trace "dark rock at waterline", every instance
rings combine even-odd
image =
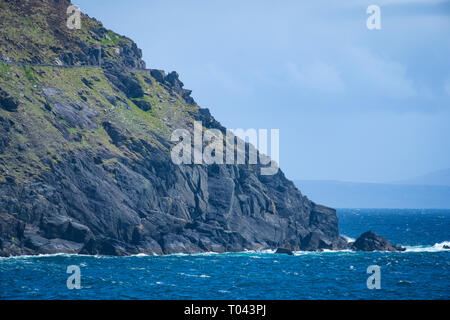
[[[444,244],[443,249],[450,250],[450,246],[449,245],[445,245]]]
[[[282,254],[293,255],[293,252],[291,250],[284,248],[278,248],[275,253],[278,254]]]
[[[407,250],[400,246],[396,246],[391,244],[387,239],[383,237],[378,235],[372,231],[367,231],[360,236],[351,246],[352,249],[356,251],[402,251]]]
[[[104,127],[119,147],[137,151],[146,161],[140,159],[124,158],[119,161],[99,163],[98,157],[106,160],[113,156],[107,153],[94,155],[81,151],[70,154],[58,164],[52,164],[52,169],[42,174],[40,181],[19,182],[14,185],[0,183],[0,206],[11,221],[2,225],[9,231],[0,234],[2,241],[0,255],[75,252],[86,254],[123,255],[142,253],[152,254],[187,253],[211,251],[226,252],[275,248],[289,244],[288,250],[302,250],[302,239],[315,231],[318,245],[311,243],[307,250],[320,250],[322,242],[337,247],[340,243],[336,214],[333,209],[325,210],[304,197],[282,173],[267,177],[257,175],[245,166],[216,166],[214,170],[205,166],[178,166],[173,164],[163,151],[143,142],[137,149],[137,142],[130,139],[121,139],[126,132],[117,133],[115,128],[104,123]],[[25,224],[28,231],[21,236]]]
[[[123,256],[133,252],[128,246],[114,239],[108,238],[100,238],[98,239],[91,239],[84,245],[80,251],[80,254],[100,255]]]

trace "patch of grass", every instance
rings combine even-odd
[[[35,84],[36,84],[37,75],[36,74],[34,70],[31,66],[24,66],[25,77],[27,78],[30,83]]]
[[[10,80],[12,76],[11,74],[12,72],[10,65],[6,63],[0,63],[0,77],[6,80]]]
[[[120,42],[121,42],[123,38],[111,31],[110,31],[106,33],[105,37],[106,38],[102,40],[101,43],[104,46],[115,46]]]

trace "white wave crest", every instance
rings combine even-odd
[[[324,249],[321,251],[293,251],[294,256],[307,255],[319,255],[325,253],[353,253],[357,252],[349,249],[337,250]]]
[[[0,259],[12,259],[10,260],[18,259],[16,260],[25,259],[34,259],[43,258],[62,257],[77,257],[84,256],[89,257],[89,255],[78,254],[72,253],[55,253],[53,254],[47,254],[27,255],[10,256],[6,257],[0,257]]]
[[[192,277],[205,278],[210,278],[211,276],[203,274],[198,275],[196,274],[180,273],[178,274],[184,276],[188,277]]]
[[[350,237],[345,235],[340,235],[348,242],[346,243],[355,242],[356,239]]]
[[[435,252],[446,251],[450,252],[450,249],[447,249],[443,247],[445,246],[450,247],[450,241],[442,241],[444,242],[436,243],[432,246],[404,246],[406,249],[405,253],[406,252]]]

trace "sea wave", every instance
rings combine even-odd
[[[43,258],[62,257],[71,257],[90,256],[88,255],[77,254],[59,253],[55,253],[53,254],[47,254],[27,255],[23,255],[4,257],[0,257],[0,261],[2,259],[20,259],[39,258]]]
[[[339,250],[334,250],[324,249],[321,251],[293,251],[294,256],[307,255],[314,255],[326,253],[326,254],[331,253],[335,254],[338,253],[353,253],[357,252],[349,249]]]
[[[183,273],[184,272],[178,274],[186,277],[191,277],[206,278],[210,278],[211,276],[204,274],[195,274]]]
[[[202,256],[225,255],[255,255],[275,254],[276,250],[270,249],[266,249],[264,250],[247,250],[240,252],[226,252],[222,253],[214,252],[204,252],[187,254],[185,253],[177,253],[165,255],[138,253],[140,254],[130,255],[122,258],[139,257],[141,258],[146,257],[153,257],[160,256],[158,257],[183,256]],[[24,255],[5,257],[0,257],[0,261],[7,259],[31,259],[59,257],[84,257],[100,259],[103,258],[118,258],[114,256],[94,255],[79,254],[59,253],[53,254]],[[402,245],[406,250],[402,252],[450,252],[450,249],[443,248],[446,246],[450,247],[450,241],[442,241],[444,242],[436,243],[432,246],[426,245],[420,245],[412,246]],[[354,253],[357,252],[349,249],[341,250],[331,250],[325,249],[321,251],[293,251],[294,256],[329,253]],[[350,242],[354,241],[351,237],[342,236]]]
[[[445,246],[450,247],[450,241],[442,241],[444,242],[436,243],[432,246],[403,246],[407,249],[403,252],[437,252],[446,251],[450,252],[450,250],[443,247]]]
[[[350,237],[342,234],[341,236],[347,241],[347,243],[355,242],[356,239]]]

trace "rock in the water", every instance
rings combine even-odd
[[[278,254],[282,254],[293,255],[293,252],[291,250],[284,248],[278,248],[275,253]]]
[[[358,251],[402,251],[406,250],[403,247],[399,246],[392,245],[387,239],[383,237],[378,235],[372,231],[367,231],[360,236],[351,246],[353,250]]]
[[[443,249],[450,250],[450,246],[449,245],[445,245],[444,244]]]

